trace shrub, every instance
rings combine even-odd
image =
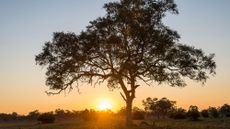
[[[143,120],[144,118],[144,113],[139,111],[135,111],[137,112],[133,112],[133,119],[136,120]]]
[[[39,116],[37,120],[41,122],[43,124],[50,123],[54,123],[55,119],[54,114],[51,112],[46,112],[48,113],[44,113],[40,115]]]
[[[29,112],[29,114],[27,116],[28,119],[30,120],[34,120],[38,119],[39,115],[40,117],[40,112],[37,110],[36,110]]]
[[[186,119],[186,110],[182,108],[177,108],[179,109],[176,109],[173,111],[172,112],[170,115],[170,118],[177,119]]]
[[[221,107],[219,110],[220,112],[222,117],[230,117],[230,105],[226,104],[225,104],[222,106]]]
[[[207,118],[209,117],[209,113],[207,109],[205,109],[201,111],[201,113],[202,117]]]
[[[209,111],[210,116],[214,118],[218,118],[219,117],[219,113],[216,107],[209,107],[208,111]]]
[[[145,112],[141,109],[137,107],[134,107],[133,110],[132,114],[133,112],[132,116],[133,114],[133,119],[136,120],[143,120],[144,118],[144,116]]]
[[[200,116],[198,109],[198,107],[196,106],[191,105],[189,108],[187,115],[190,119],[195,121],[198,120],[198,119]]]

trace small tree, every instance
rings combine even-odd
[[[209,117],[209,113],[207,109],[203,109],[201,112],[202,117],[207,118]]]
[[[133,101],[136,96],[136,89],[141,86],[139,82],[142,81],[149,85],[154,81],[159,84],[165,83],[171,86],[178,86],[182,87],[186,85],[185,80],[186,77],[193,80],[204,82],[209,78],[208,74],[215,74],[215,63],[213,60],[214,54],[209,55],[205,55],[203,51],[190,46],[179,43],[180,36],[176,31],[172,30],[167,26],[163,24],[162,20],[168,12],[178,14],[177,7],[173,0],[121,0],[118,2],[111,2],[104,5],[107,13],[105,17],[100,17],[90,23],[86,30],[78,35],[71,33],[55,32],[52,41],[45,43],[43,50],[35,59],[37,63],[42,66],[48,66],[46,74],[47,78],[46,83],[51,90],[57,90],[56,95],[67,89],[71,90],[74,84],[78,87],[79,82],[92,84],[94,82],[103,82],[107,79],[107,86],[111,89],[120,88],[122,97],[126,104],[126,125],[132,125],[132,105]],[[55,92],[47,92],[52,95]]]
[[[196,106],[191,105],[189,108],[187,115],[190,119],[194,121],[198,120],[198,119],[200,116],[198,109],[198,107]]]
[[[18,113],[16,112],[12,112],[11,116],[12,118],[10,119],[14,120],[17,120],[19,117]]]
[[[170,114],[170,118],[177,119],[186,119],[187,115],[186,117],[187,113],[186,110],[182,108],[176,108],[173,110],[172,111]]]
[[[210,107],[209,106],[208,111],[211,117],[216,118],[217,118],[219,117],[219,113],[216,107]]]
[[[39,117],[40,113],[38,110],[34,110],[34,111],[29,112],[27,116],[27,118],[31,120],[35,120]]]
[[[230,105],[226,104],[225,104],[222,106],[221,107],[219,110],[222,116],[226,117],[230,117]]]
[[[55,117],[53,113],[51,112],[46,112],[48,113],[43,113],[40,115],[39,116],[37,120],[41,122],[42,124],[53,123],[54,123],[55,119]]]
[[[146,100],[143,100],[143,105],[145,106],[145,110],[152,112],[152,113],[158,117],[158,119],[161,117],[165,118],[173,109],[175,105],[176,102],[174,101],[172,101],[166,98],[165,97],[159,100],[156,98],[151,99],[149,96]]]
[[[55,111],[55,115],[60,118],[64,118],[66,115],[65,111],[62,109],[56,109]]]
[[[95,110],[92,109],[88,110],[90,109],[86,109],[82,111],[80,111],[80,118],[81,118],[86,121],[93,121],[97,119],[97,115]]]

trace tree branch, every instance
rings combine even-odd
[[[124,95],[120,92],[120,94],[125,102],[127,102],[127,100]]]

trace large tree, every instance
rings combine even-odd
[[[36,60],[37,64],[47,67],[47,78],[46,83],[51,90],[57,90],[48,93],[60,93],[65,90],[72,89],[75,84],[76,88],[81,83],[99,83],[107,81],[107,86],[111,89],[120,88],[122,97],[126,104],[126,124],[129,125],[132,123],[132,103],[135,96],[136,89],[141,86],[140,83],[142,81],[148,84],[153,81],[160,84],[165,82],[171,86],[186,86],[185,79],[187,78],[198,81],[205,82],[209,74],[215,74],[215,63],[213,60],[214,54],[205,55],[203,51],[190,46],[178,43],[180,37],[178,33],[163,24],[162,20],[168,12],[178,14],[177,7],[173,0],[121,0],[118,2],[111,2],[104,5],[107,13],[104,17],[100,17],[90,23],[86,30],[77,35],[73,33],[55,32],[52,41],[46,42],[41,53],[36,56]]]

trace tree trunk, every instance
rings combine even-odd
[[[126,126],[130,126],[133,125],[132,120],[132,105],[133,99],[132,98],[128,98],[126,102]]]
[[[133,100],[135,97],[135,88],[136,90],[137,86],[135,86],[135,79],[132,79],[131,82],[131,90],[127,90],[127,88],[124,83],[122,79],[123,78],[119,78],[119,82],[124,93],[124,95],[121,93],[120,93],[122,97],[126,103],[126,126],[131,126],[133,125],[132,120],[132,106]]]

